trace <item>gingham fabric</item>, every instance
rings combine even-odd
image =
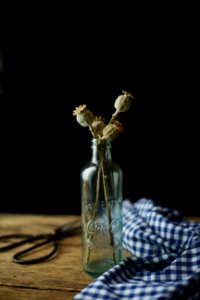
[[[139,199],[136,203],[132,204],[129,200],[124,200],[123,205],[124,226],[123,227],[123,245],[124,249],[128,250],[132,255],[100,276],[73,298],[88,300],[92,299],[99,300],[127,300],[131,299],[136,300],[171,299],[177,300],[180,299],[191,300],[200,299],[200,223],[196,222],[188,221],[178,212],[165,207],[157,206],[153,200],[147,199]]]

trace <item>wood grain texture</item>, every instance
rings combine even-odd
[[[57,255],[47,261],[33,265],[21,265],[12,262],[12,256],[17,250],[22,250],[24,246],[5,252],[0,253],[0,300],[8,300],[46,299],[62,300],[63,299],[70,299],[90,283],[93,279],[82,271],[81,252],[81,236],[79,232],[78,234],[62,239],[59,243],[59,250]],[[26,215],[4,214],[0,214],[0,235],[3,235],[15,232],[21,233],[23,232],[35,234],[40,233],[46,233],[53,232],[56,227],[76,219],[80,219],[80,216],[58,216],[36,215]]]

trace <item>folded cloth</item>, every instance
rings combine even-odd
[[[100,276],[73,298],[88,300],[92,299],[99,300],[127,300],[131,299],[138,300],[167,299],[185,299],[189,300],[200,299],[200,223],[192,221],[188,221],[180,212],[164,207],[156,205],[154,201],[150,199],[143,198],[134,203],[128,200],[124,200],[123,205],[123,247],[131,253],[131,256],[126,258],[120,263],[109,270]]]

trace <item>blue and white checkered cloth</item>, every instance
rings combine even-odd
[[[189,300],[200,299],[200,223],[192,221],[188,221],[177,211],[164,207],[155,205],[153,200],[143,198],[133,204],[128,200],[124,200],[123,205],[124,226],[123,227],[123,247],[130,252],[132,256],[124,259],[121,263],[115,266],[100,276],[73,298],[75,300],[79,299],[88,300],[92,299],[99,300],[127,300],[131,299],[138,300],[169,299],[185,299]]]

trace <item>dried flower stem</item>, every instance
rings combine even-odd
[[[94,220],[96,216],[97,208],[99,201],[100,189],[101,169],[101,165],[98,170],[97,178],[96,193],[95,204],[93,209],[92,220]],[[88,248],[87,261],[86,259],[87,263],[89,261],[90,253],[90,249],[88,246]],[[89,238],[91,242],[92,240],[93,236],[94,235],[90,234],[90,237],[87,231],[87,239]]]
[[[110,208],[109,199],[109,191],[108,186],[107,175],[105,173],[104,166],[104,162],[102,159],[102,167],[103,183],[106,206],[106,209],[108,225],[109,236],[110,242],[111,247],[112,245],[112,249],[113,261],[115,265],[116,263],[116,259],[114,245],[114,241],[113,234],[111,230],[111,223],[112,221]]]
[[[113,248],[114,246],[114,242],[113,235],[111,229],[111,224],[112,220],[111,215],[109,200],[109,191],[108,187],[107,176],[105,173],[104,162],[105,160],[104,149],[102,149],[102,145],[100,143],[98,146],[99,157],[100,159],[100,165],[98,171],[97,178],[96,193],[95,204],[93,209],[92,220],[95,220],[97,211],[97,208],[99,203],[100,187],[101,178],[101,174],[102,172],[103,186],[105,199],[106,207],[106,211],[108,224],[108,228],[110,244],[111,245],[113,250],[112,254],[113,256],[113,261],[115,265],[116,263],[116,259],[115,252]],[[92,242],[93,236],[91,233],[90,236],[87,232],[87,239],[89,238],[90,242],[91,240]],[[90,248],[88,248],[87,260],[86,260],[88,263],[90,256]],[[100,146],[100,150],[99,148]]]

